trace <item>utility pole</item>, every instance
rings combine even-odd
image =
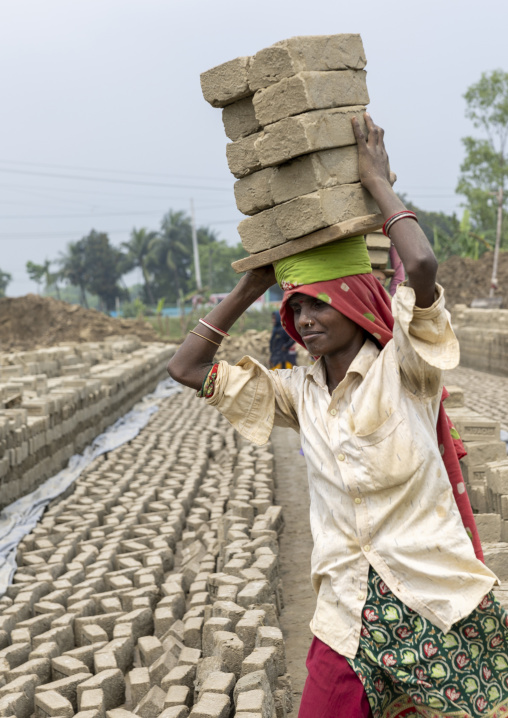
[[[493,267],[489,297],[494,297],[495,290],[498,288],[498,281],[497,277],[499,253],[501,239],[502,229],[503,205],[503,185],[501,185],[496,194],[498,203],[497,214],[497,218],[496,239],[495,243]]]
[[[191,216],[192,238],[193,251],[195,270],[195,276],[197,288],[198,292],[201,292],[202,288],[201,274],[199,256],[196,227],[195,222],[194,204],[193,199],[190,200],[191,208]]]

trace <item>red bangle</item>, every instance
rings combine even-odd
[[[394,214],[387,219],[384,224],[382,230],[385,236],[389,237],[389,231],[393,224],[398,221],[402,219],[407,218],[412,219],[418,222],[417,215],[413,212],[409,210],[404,210]]]

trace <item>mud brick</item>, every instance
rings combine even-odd
[[[241,716],[250,715],[255,714],[253,715],[271,716],[273,709],[273,700],[271,692],[266,693],[262,690],[258,689],[257,690],[245,691],[241,692],[238,696],[238,700],[236,706],[236,715]]]
[[[257,557],[255,562],[252,564],[252,568],[259,570],[271,584],[277,578],[278,572],[278,557],[271,553],[266,554],[263,554]]]
[[[235,177],[240,178],[262,169],[263,165],[261,163],[258,152],[258,140],[262,138],[263,133],[259,132],[242,138],[226,145],[226,155],[229,169]],[[269,166],[268,163],[263,166]],[[270,164],[278,164],[274,162]]]
[[[260,626],[257,631],[256,642],[256,647],[275,647],[275,660],[278,676],[284,675],[286,671],[286,661],[284,640],[282,632],[279,628],[268,626]]]
[[[0,716],[15,716],[18,718],[30,718],[33,711],[33,702],[23,691],[16,691],[4,696],[0,700]]]
[[[138,609],[122,615],[118,617],[116,622],[117,624],[126,623],[131,625],[133,638],[136,642],[142,636],[152,635],[154,628],[152,611],[147,608],[142,609]]]
[[[500,440],[493,440],[491,441],[469,441],[467,444],[468,460],[471,465],[475,465],[484,464],[488,462],[501,462],[504,460],[508,472],[508,462],[506,459],[506,444]]]
[[[185,706],[174,706],[166,708],[160,715],[159,718],[187,718],[189,713],[189,709]]]
[[[256,580],[248,583],[238,594],[237,599],[238,604],[246,609],[253,605],[258,605],[269,601],[271,594],[270,584],[265,580]]]
[[[230,168],[235,176],[241,177],[256,171],[257,167],[268,167],[278,165],[300,156],[315,152],[356,144],[351,122],[352,117],[356,117],[362,130],[366,131],[364,118],[365,106],[320,110],[284,119],[266,127],[263,131],[247,138],[253,140],[251,152],[244,157],[250,164],[244,164],[241,168],[242,174],[237,174]]]
[[[238,679],[241,673],[244,654],[244,645],[240,638],[235,633],[224,631],[216,631],[213,636],[214,646],[214,655],[220,658],[222,665],[222,670],[226,672],[233,672]]]
[[[58,693],[68,700],[72,704],[74,711],[77,711],[77,690],[79,685],[90,678],[90,673],[86,672],[72,675],[68,677],[47,684],[41,685],[36,688],[36,696],[47,691],[54,691]]]
[[[102,690],[98,689],[88,689],[81,692],[79,703],[79,711],[96,711],[99,715],[104,713],[104,695]]]
[[[229,104],[252,94],[248,84],[248,70],[250,59],[249,57],[240,57],[215,67],[201,74],[200,79],[204,99],[214,107],[224,107]]]
[[[473,441],[499,440],[500,430],[499,422],[493,422],[478,414],[469,411],[466,413],[460,409],[456,409],[447,411],[462,440],[466,442]]]
[[[23,643],[16,643],[1,650],[0,653],[0,671],[8,671],[27,661],[31,648],[30,643],[25,642]]]
[[[479,514],[475,516],[475,519],[477,527],[482,543],[500,543],[501,523],[501,518],[499,514],[489,513],[484,514]]]
[[[124,703],[125,697],[125,683],[123,673],[118,669],[112,669],[103,671],[78,685],[77,692],[79,701],[84,691],[91,689],[101,689],[104,695],[104,705],[106,710],[118,707]]]
[[[242,664],[241,675],[242,677],[251,672],[261,671],[265,671],[269,681],[272,691],[275,687],[277,678],[276,657],[276,649],[273,647],[258,648],[258,647],[248,656],[244,660]]]
[[[123,673],[130,669],[132,665],[134,652],[134,641],[131,635],[126,637],[112,638],[114,639],[97,651],[96,655],[105,652],[112,653],[117,665]]]
[[[138,716],[130,711],[121,708],[117,708],[106,712],[106,718],[138,718]]]
[[[155,662],[151,664],[149,669],[150,679],[152,683],[160,686],[165,676],[170,673],[171,670],[177,666],[178,662],[178,657],[170,650],[166,650],[164,654],[158,658]]]
[[[94,616],[76,618],[74,625],[75,638],[76,644],[78,647],[84,644],[84,638],[83,631],[86,626],[97,626],[105,631],[109,640],[113,639],[113,629],[117,620],[127,615],[120,612],[116,613],[101,614]],[[100,638],[97,633],[97,640],[104,640],[104,638]],[[92,642],[89,635],[88,637],[89,642]]]
[[[135,709],[137,715],[141,716],[141,718],[158,718],[158,717],[164,708],[165,692],[157,686],[153,686],[143,698]]]
[[[203,624],[202,645],[203,654],[205,657],[213,655],[213,637],[215,632],[220,631],[225,631],[229,632],[233,630],[233,623],[229,618],[223,617],[212,617]]]
[[[192,692],[188,686],[178,685],[171,685],[168,690],[165,697],[164,704],[165,709],[176,706],[192,706]]]
[[[130,688],[131,700],[133,705],[136,706],[148,692],[150,689],[150,675],[148,669],[144,666],[139,668],[135,668],[130,671],[127,678]]]
[[[332,70],[361,69],[367,65],[361,37],[357,34],[338,34],[326,36],[304,36],[291,38],[277,43],[256,53],[251,59],[248,74],[248,80],[249,86],[252,91],[267,87],[302,71],[321,71]]]
[[[236,680],[234,673],[218,672],[212,672],[207,677],[203,683],[201,690],[202,693],[209,692],[224,693],[231,697],[232,695]]]
[[[268,88],[257,91],[253,98],[254,111],[257,119],[262,127],[272,124],[284,118],[316,110],[362,105],[370,103],[366,83],[366,71],[345,70],[347,71],[310,72],[304,71],[290,78],[284,79]]]
[[[234,186],[235,197],[238,209],[245,214],[251,215],[303,195],[309,194],[321,189],[343,184],[359,182],[358,155],[356,145],[352,145],[313,153],[295,159],[278,167],[269,167],[238,180]]]
[[[487,463],[485,467],[487,485],[492,493],[502,495],[508,495],[508,459],[502,459],[504,460],[491,462]]]
[[[6,682],[9,683],[20,677],[22,677],[28,674],[34,674],[38,676],[40,683],[45,683],[51,681],[51,663],[49,658],[33,658],[8,672],[6,676]]]
[[[94,656],[97,651],[107,645],[107,641],[103,641],[72,649],[64,654],[66,656],[71,657],[83,662],[83,663],[91,673],[94,666]]]
[[[167,632],[176,621],[178,617],[175,614],[172,607],[164,605],[160,607],[160,603],[153,613],[154,628],[154,632],[157,637],[160,637],[167,633]],[[180,618],[185,614],[182,611]]]
[[[51,664],[51,668],[52,680],[55,681],[77,674],[85,673],[89,671],[88,667],[85,663],[78,659],[67,655],[63,655],[52,659]]]
[[[140,637],[137,644],[140,655],[142,666],[149,666],[155,661],[164,653],[164,649],[160,640],[154,636]]]
[[[226,136],[233,141],[252,134],[260,130],[261,127],[255,115],[253,103],[250,96],[224,107],[222,114],[222,118]]]
[[[219,693],[203,693],[200,697],[198,703],[194,705],[188,718],[228,718],[230,710],[230,701],[227,695]]]
[[[379,212],[378,208],[371,196],[360,184],[350,184],[319,190],[317,192],[302,196],[243,220],[238,227],[244,248],[251,253],[262,251],[339,222]]]
[[[94,673],[97,674],[102,671],[114,669],[119,668],[116,658],[113,652],[108,650],[104,650],[103,652],[97,652],[94,656]]]
[[[164,597],[159,602],[157,606],[161,608],[171,609],[172,612],[176,619],[181,619],[185,612],[185,594],[180,590],[171,589],[171,593],[167,593],[165,586],[169,588],[168,584],[163,584],[161,587]]]
[[[459,408],[464,407],[464,392],[462,388],[456,385],[447,385],[446,388],[449,393],[449,395],[444,402],[447,411],[451,408]]]
[[[373,268],[384,270],[388,263],[389,257],[388,250],[369,249],[368,251],[370,263]]]
[[[55,691],[51,690],[38,694],[34,698],[35,709],[34,718],[72,718],[75,714],[72,704],[65,698]]]
[[[366,235],[365,237],[368,250],[373,250],[377,249],[382,250],[389,250],[391,245],[390,239],[381,232],[374,232]]]
[[[483,546],[484,555],[486,564],[499,578],[502,582],[508,580],[508,543],[492,543]]]
[[[201,650],[202,646],[202,630],[205,619],[196,617],[197,618],[190,618],[184,622],[184,642],[186,646]]]
[[[167,692],[172,685],[185,685],[191,690],[193,690],[196,673],[196,666],[182,665],[184,666],[177,666],[170,671],[162,680],[161,684],[161,688]]]
[[[235,631],[244,644],[244,655],[249,655],[254,649],[256,645],[256,639],[258,628],[264,625],[265,614],[263,611],[255,610],[247,610],[243,617],[236,625]]]

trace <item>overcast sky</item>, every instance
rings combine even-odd
[[[221,112],[210,107],[201,96],[199,73],[241,55],[250,55],[275,42],[296,35],[359,32],[366,50],[371,115],[384,127],[391,164],[399,177],[396,187],[423,209],[460,213],[460,199],[454,192],[463,155],[460,138],[476,131],[465,118],[463,92],[485,72],[498,68],[508,70],[508,2],[504,0],[365,0],[356,3],[342,0],[257,0],[251,3],[229,0],[0,0],[0,95],[1,99],[0,202],[0,268],[14,275],[7,294],[14,296],[37,290],[24,271],[27,260],[56,259],[66,246],[94,229],[107,232],[115,245],[127,240],[133,227],[158,228],[163,214],[170,209],[188,211],[193,197],[198,225],[209,225],[231,244],[239,241],[236,226],[242,217],[235,207],[232,176],[227,168]]]

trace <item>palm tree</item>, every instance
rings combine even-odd
[[[144,282],[145,292],[150,304],[154,305],[156,302],[153,295],[150,276],[148,267],[150,259],[153,255],[158,235],[157,231],[149,231],[145,228],[138,229],[134,228],[131,233],[130,241],[121,244],[127,251],[127,258],[131,268],[137,267],[141,270]]]
[[[88,309],[88,304],[86,296],[86,286],[87,280],[86,271],[85,244],[83,239],[78,241],[69,243],[66,254],[62,254],[59,261],[61,266],[61,277],[68,281],[71,285],[79,287],[80,291],[80,303]]]
[[[158,239],[154,245],[154,252],[157,256],[159,263],[170,271],[173,281],[173,293],[177,298],[181,293],[186,291],[192,264],[192,234],[190,218],[182,211],[175,212],[171,210],[163,218],[161,224],[161,231]]]

